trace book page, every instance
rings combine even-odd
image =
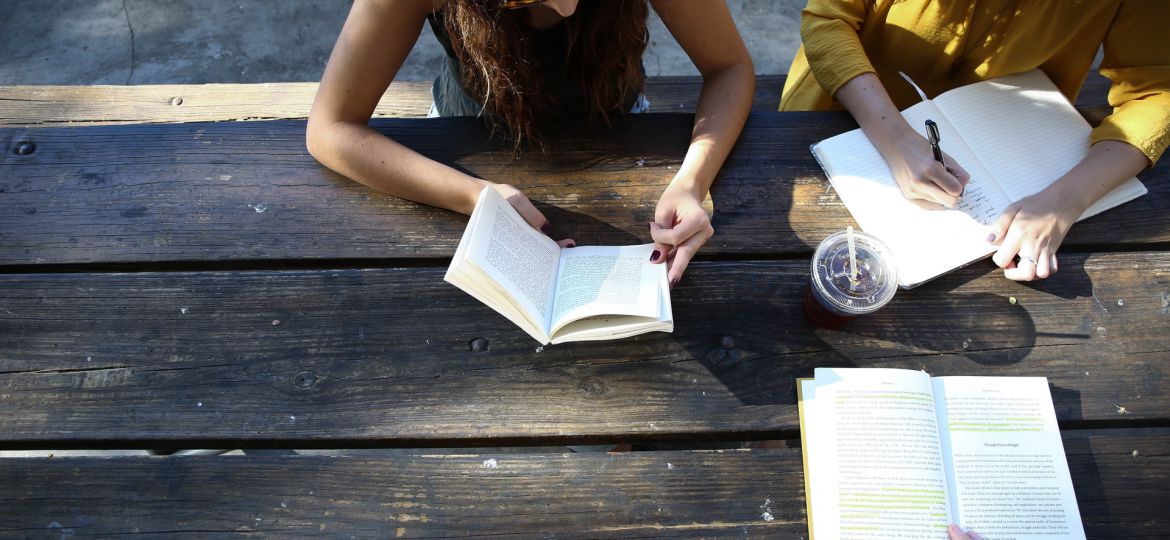
[[[933,380],[935,398],[938,404],[940,429],[952,488],[952,501],[955,518],[961,527],[974,529],[987,538],[1047,539],[1081,539],[1085,537],[1046,378],[1024,377],[940,377]]]
[[[899,281],[904,287],[912,286],[992,253],[995,248],[986,243],[987,227],[1010,202],[944,115],[929,100],[908,108],[903,115],[912,126],[925,128],[925,119],[932,119],[939,125],[940,147],[972,175],[957,209],[923,210],[903,196],[885,160],[860,129],[827,139],[814,147],[814,152],[840,197],[863,230],[878,237],[894,252],[898,263]]]
[[[655,317],[620,315],[599,315],[574,320],[557,327],[551,337],[553,344],[575,341],[619,339],[652,331],[672,332],[674,328],[672,307],[665,265],[658,265],[659,314]]]
[[[802,438],[809,477],[810,532],[818,540],[894,538],[945,538],[951,514],[930,380],[924,372],[886,369],[845,369],[817,368],[814,380],[801,383],[803,422],[808,434]]]
[[[550,334],[555,334],[559,328],[574,320],[601,315],[623,315],[658,318],[660,311],[660,274],[665,273],[665,265],[649,263],[649,259],[653,249],[653,244],[630,246],[586,246],[563,249],[555,289],[555,301]]]
[[[945,113],[960,135],[982,160],[987,169],[1012,202],[1040,191],[1059,178],[1083,159],[1089,150],[1091,127],[1042,71],[1036,70],[973,84],[948,91],[934,100]],[[1118,199],[1118,204],[1144,193],[1145,189],[1135,177],[1101,199]],[[1102,211],[1098,208],[1085,216]],[[1127,197],[1137,189],[1141,192]]]
[[[467,249],[467,258],[510,294],[517,304],[547,332],[547,322],[552,314],[555,283],[561,248],[549,237],[531,227],[508,202],[493,189],[485,188],[486,195],[481,196],[469,226],[472,230]]]

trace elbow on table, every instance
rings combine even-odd
[[[306,147],[310,155],[320,163],[325,164],[323,157],[327,144],[329,124],[310,114],[306,127],[305,138]]]

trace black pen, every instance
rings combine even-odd
[[[927,119],[925,122],[929,143],[931,146],[935,160],[946,167],[941,149],[939,145],[940,138],[937,124],[933,120]]]

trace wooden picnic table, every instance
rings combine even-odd
[[[540,347],[519,328],[441,279],[467,217],[380,195],[323,168],[304,149],[304,120],[242,121],[213,107],[191,117],[164,113],[201,102],[183,93],[233,101],[201,87],[0,90],[0,380],[0,449],[352,449],[336,455],[0,458],[0,537],[87,535],[498,537],[735,536],[802,539],[807,533],[794,381],[820,366],[921,368],[935,375],[1048,376],[1086,531],[1091,538],[1170,537],[1170,363],[1170,165],[1165,161],[1141,175],[1150,195],[1076,225],[1061,250],[1061,273],[1040,283],[1014,283],[985,260],[896,297],[886,309],[835,331],[810,327],[800,307],[813,245],[853,222],[807,150],[810,144],[856,126],[845,113],[774,113],[774,76],[710,193],[716,233],[672,295],[677,329],[623,340]],[[546,212],[557,236],[572,236],[581,244],[646,243],[654,203],[685,155],[697,82],[650,95],[659,112],[628,118],[609,131],[565,125],[552,135],[552,152],[512,158],[474,119],[377,118],[372,126],[430,157],[493,181],[517,184]],[[249,85],[239,95],[303,102],[312,88]],[[623,453],[566,453],[561,445],[637,443],[658,449]],[[161,109],[95,104],[94,96],[129,91]],[[783,448],[736,448],[747,440],[785,440]],[[273,106],[267,119],[303,115],[305,108]],[[417,111],[390,95],[385,110]]]

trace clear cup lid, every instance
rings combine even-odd
[[[850,259],[847,231],[833,234],[820,243],[812,260],[812,286],[816,288],[819,296],[841,312],[856,315],[867,314],[881,308],[893,297],[898,285],[896,265],[891,251],[881,242],[871,235],[857,231],[853,232],[858,271],[854,274]]]

